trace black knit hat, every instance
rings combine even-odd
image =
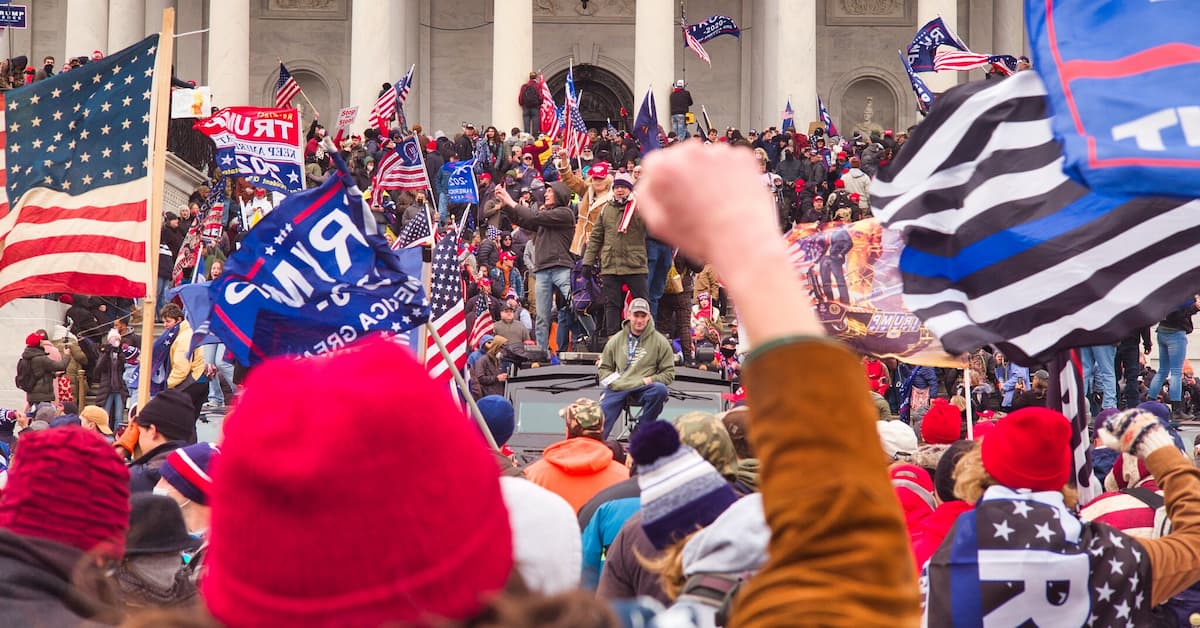
[[[136,493],[131,497],[130,524],[126,535],[125,556],[179,552],[196,549],[202,541],[189,535],[180,508],[171,497],[146,493]]]
[[[975,446],[974,441],[964,440],[958,440],[949,446],[942,455],[938,462],[934,475],[935,489],[939,498],[944,502],[959,500],[954,493],[955,482],[953,476],[958,460]]]
[[[153,397],[137,416],[136,421],[139,426],[155,426],[168,440],[188,440],[195,431],[195,407],[192,400],[188,395],[177,389],[167,389]]]

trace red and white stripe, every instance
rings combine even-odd
[[[287,108],[291,107],[291,103],[293,98],[298,95],[301,89],[294,77],[289,76],[284,84],[277,90],[275,107],[280,108]]]
[[[373,190],[424,190],[431,187],[425,168],[419,165],[410,166],[405,164],[401,156],[395,151],[390,151],[381,162],[372,184]]]
[[[58,292],[84,293],[136,298],[146,296],[148,247],[147,178],[143,177],[126,183],[102,187],[77,196],[42,188],[34,188],[17,200],[8,198],[7,171],[6,97],[0,93],[0,306],[16,298]]]
[[[691,48],[697,55],[700,59],[704,61],[711,67],[711,58],[701,43],[692,36],[688,30],[685,22],[682,26],[683,36],[685,40],[687,47]]]
[[[636,211],[637,204],[636,199],[636,195],[633,195],[627,203],[618,226],[618,232],[622,233],[626,233]]]
[[[371,123],[379,129],[383,134],[387,134],[389,127],[390,121],[396,113],[396,91],[394,86],[380,95],[370,111],[370,117]]]
[[[934,66],[936,71],[950,70],[955,71],[968,71],[980,68],[988,68],[992,66],[989,55],[962,51],[946,46],[940,46],[935,53]]]
[[[495,333],[494,322],[489,312],[486,310],[476,317],[469,335],[468,348],[478,348],[484,336]]]
[[[557,138],[561,132],[561,128],[557,114],[557,109],[554,103],[553,95],[543,77],[540,73],[538,77],[541,96],[541,103],[539,112],[540,122],[540,130],[550,138]]]
[[[453,361],[453,368],[460,371],[465,367],[468,353],[467,348],[468,337],[464,304],[460,298],[459,302],[431,324],[438,333]],[[430,377],[436,381],[443,381],[453,387],[453,376],[446,361],[431,336],[427,344],[425,365]]]

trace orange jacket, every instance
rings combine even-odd
[[[629,477],[628,469],[613,459],[612,451],[600,441],[586,437],[575,437],[556,443],[546,448],[541,459],[525,468],[525,475],[531,481],[564,498],[576,512],[598,492]]]

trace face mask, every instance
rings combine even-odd
[[[152,490],[153,495],[165,496],[169,496],[168,488],[162,487],[155,486]]]
[[[723,356],[727,358],[733,357],[736,353],[736,348],[732,347],[721,347],[720,351]]]

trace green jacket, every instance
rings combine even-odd
[[[670,342],[660,333],[656,331],[652,317],[635,348],[632,363],[629,358],[630,333],[628,320],[624,321],[621,330],[609,339],[603,351],[598,369],[598,375],[601,381],[616,372],[621,375],[607,387],[613,391],[629,390],[645,385],[643,377],[650,377],[656,382],[668,385],[675,379],[674,363],[675,357]]]
[[[625,233],[620,233],[618,229],[625,206],[611,201],[604,206],[590,235],[584,255],[584,265],[595,265],[598,257],[601,275],[624,275],[647,274],[646,229],[641,217],[635,212]]]

